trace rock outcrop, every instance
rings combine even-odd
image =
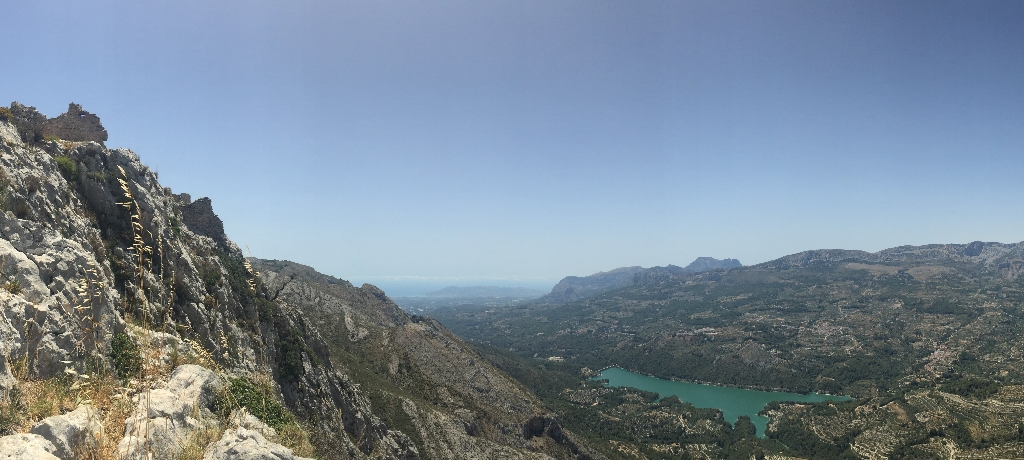
[[[146,459],[148,455],[154,455],[158,458],[174,458],[179,455],[183,446],[194,431],[209,426],[213,417],[212,411],[217,392],[225,385],[216,374],[208,369],[195,365],[184,365],[175,369],[165,387],[138,394],[135,399],[136,407],[132,415],[125,423],[125,435],[117,447],[122,459]]]
[[[0,438],[0,459],[5,460],[59,460],[61,459],[53,454],[57,451],[55,446],[49,441],[37,434],[15,434]]]
[[[219,460],[223,459],[238,460],[311,460],[304,457],[297,457],[291,450],[280,445],[269,441],[258,431],[239,427],[232,429],[226,430],[220,440],[210,445],[205,452],[203,458],[205,460]]]
[[[73,460],[85,450],[97,444],[99,438],[102,434],[102,427],[99,422],[100,416],[95,409],[88,405],[83,405],[70,413],[48,417],[37,424],[31,429],[31,433],[41,436],[48,441],[55,447],[53,454],[63,460]]]
[[[203,197],[182,206],[182,219],[184,224],[195,233],[204,236],[209,237],[222,246],[228,246],[228,240],[224,230],[223,221],[214,213],[211,200],[207,197]]]

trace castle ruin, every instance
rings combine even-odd
[[[98,116],[83,110],[80,104],[70,103],[67,112],[54,118],[48,118],[33,107],[23,105],[17,102],[12,102],[10,108],[14,123],[17,127],[23,141],[31,143],[40,142],[51,137],[74,142],[84,142],[93,141],[102,143],[107,140],[108,134],[102,125]]]

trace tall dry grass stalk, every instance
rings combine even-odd
[[[136,260],[134,272],[136,283],[133,294],[135,298],[135,309],[141,323],[140,332],[140,346],[144,360],[138,371],[137,378],[128,382],[137,386],[131,394],[143,394],[147,405],[146,414],[150,412],[150,396],[151,386],[149,381],[151,357],[153,350],[151,339],[150,328],[152,319],[147,296],[145,290],[146,272],[146,256],[152,254],[152,248],[145,243],[144,236],[145,229],[142,222],[142,212],[132,192],[126,172],[119,164],[118,167],[121,176],[117,179],[124,195],[124,201],[118,203],[128,211],[130,224],[133,238],[131,248]],[[136,443],[140,442],[145,445],[134,445],[137,453],[141,447],[147,458],[151,457],[152,451],[149,439],[150,429],[148,417],[144,417],[142,431],[134,438]]]

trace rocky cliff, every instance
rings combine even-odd
[[[186,194],[172,194],[130,149],[108,149],[96,142],[39,135],[37,123],[48,123],[20,103],[0,115],[0,257],[0,436],[0,453],[18,458],[78,458],[85,453],[97,458],[174,457],[232,458],[236,445],[250,445],[269,458],[292,458],[286,444],[316,458],[472,458],[572,456],[581,449],[561,435],[559,442],[524,429],[533,417],[552,419],[526,390],[511,384],[500,372],[466,357],[458,339],[432,321],[407,317],[376,287],[355,288],[342,281],[322,277],[299,281],[295,270],[263,265],[261,278],[224,233],[209,199],[190,200]],[[428,375],[419,389],[395,392],[398,407],[375,406],[378,380],[358,380],[371,376],[352,363],[373,362],[380,356],[384,365]],[[409,422],[398,428],[387,412],[399,409]],[[450,382],[436,380],[442,375],[463,376]],[[76,429],[49,430],[50,425]],[[436,399],[421,398],[428,390]]]

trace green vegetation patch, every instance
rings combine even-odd
[[[268,425],[276,429],[295,423],[295,419],[292,413],[288,411],[276,397],[272,389],[269,385],[256,382],[246,377],[229,377],[227,393],[217,400],[216,406],[217,412],[223,416],[228,416],[235,407],[244,407],[252,414]]]
[[[117,333],[111,341],[111,347],[110,356],[113,361],[119,378],[124,381],[140,373],[142,366],[142,358],[139,346],[130,336],[124,333]]]
[[[73,181],[78,178],[79,170],[78,164],[71,158],[67,156],[55,156],[55,161],[61,174],[69,181]]]
[[[778,423],[777,427],[774,431],[770,431],[768,435],[800,454],[816,459],[855,459],[860,458],[849,449],[852,439],[859,433],[851,432],[833,442],[828,442],[821,439],[797,420],[786,418]]]
[[[980,378],[967,376],[944,383],[940,388],[944,392],[980,399],[984,399],[997,393],[1001,386],[998,382]]]

